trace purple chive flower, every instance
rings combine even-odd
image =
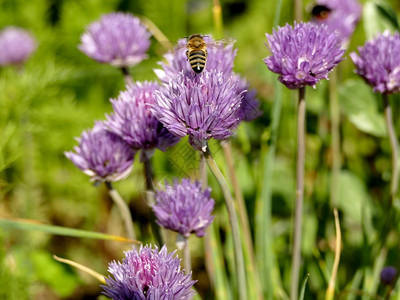
[[[155,82],[147,82],[138,82],[127,86],[127,90],[120,93],[117,99],[110,99],[115,113],[108,115],[105,123],[110,131],[118,135],[128,143],[133,149],[142,150],[142,161],[151,155],[155,148],[165,151],[169,147],[175,145],[180,139],[169,132],[157,119],[150,110],[149,106],[155,103],[154,92],[160,88],[159,84]]]
[[[325,24],[331,32],[337,32],[340,38],[346,43],[354,32],[355,28],[361,17],[362,12],[362,8],[358,0],[317,0],[317,5],[322,6],[327,9],[328,9],[326,17],[318,18],[318,16],[314,17],[313,22],[320,24]]]
[[[367,83],[373,87],[373,91],[388,94],[396,93],[400,91],[400,34],[396,33],[392,35],[386,30],[384,33],[379,35],[374,39],[368,42],[363,46],[358,48],[359,55],[355,52],[351,52],[350,56],[356,67],[355,72],[361,76]]]
[[[215,202],[210,197],[211,189],[207,188],[203,192],[201,183],[197,181],[192,183],[189,179],[182,179],[180,184],[177,180],[171,185],[166,182],[165,190],[158,190],[155,195],[156,201],[153,207],[153,210],[159,225],[171,230],[175,231],[188,238],[191,233],[195,233],[198,237],[205,236],[205,230],[212,222],[214,218],[211,214],[213,210]]]
[[[16,27],[12,26],[8,26],[0,32],[0,66],[9,65],[18,65],[24,63],[29,57],[36,49],[37,45],[35,40],[30,33],[23,29]]]
[[[104,289],[103,294],[115,300],[130,300],[134,299],[141,300],[152,299],[175,300],[182,300],[191,299],[194,292],[192,288],[195,282],[191,278],[191,274],[185,275],[184,271],[180,269],[180,260],[175,255],[176,251],[169,253],[164,245],[159,252],[156,245],[153,250],[151,246],[141,246],[139,250],[133,249],[125,252],[125,257],[122,262],[117,261],[113,261],[109,264],[108,269],[112,276],[106,278],[106,285],[101,287]]]
[[[237,93],[243,95],[241,110],[237,110],[239,119],[245,121],[251,121],[257,117],[262,113],[259,109],[260,104],[256,96],[256,90],[250,90],[249,83],[233,72],[233,63],[238,50],[233,48],[233,42],[225,45],[223,43],[216,41],[210,36],[204,36],[204,40],[209,45],[207,48],[207,57],[205,69],[209,71],[212,70],[216,70],[221,72],[228,76],[232,75],[235,80],[238,80],[237,87]],[[164,55],[166,62],[159,62],[159,65],[161,65],[162,69],[155,69],[154,71],[160,80],[165,83],[179,75],[182,71],[186,76],[191,76],[193,72],[191,68],[186,55],[187,47],[187,39],[180,39],[175,50]]]
[[[322,79],[328,79],[328,73],[340,62],[345,51],[341,47],[340,40],[336,33],[329,32],[325,26],[320,26],[310,23],[295,23],[293,27],[288,24],[283,27],[279,27],[272,35],[266,34],[271,55],[263,60],[272,72],[280,74],[279,80],[289,88],[294,89],[300,88],[308,85],[314,87]]]
[[[120,180],[128,176],[132,168],[135,152],[120,137],[106,130],[105,125],[101,122],[96,122],[95,126],[90,130],[84,131],[79,139],[77,139],[79,146],[75,146],[74,151],[65,152],[66,157],[69,159],[80,169],[87,175],[91,177],[91,181],[111,182]]]
[[[127,67],[135,65],[147,57],[146,53],[150,45],[150,37],[151,35],[137,17],[127,13],[116,12],[103,15],[101,19],[89,25],[86,32],[81,37],[81,44],[78,48],[88,56],[97,61],[103,63],[107,63],[119,67]]]
[[[196,74],[192,72],[186,75],[182,72],[162,88],[154,93],[156,98],[154,105],[151,106],[154,114],[165,127],[178,137],[183,137],[189,134],[189,141],[195,149],[205,151],[208,139],[213,138],[221,140],[227,138],[233,134],[233,130],[239,121],[238,112],[243,94],[237,94],[237,86],[238,82],[233,77],[214,70],[209,71],[205,70],[200,74]]]
[[[397,279],[397,274],[398,276],[397,269],[394,267],[392,266],[388,266],[381,270],[380,277],[381,283],[384,285],[391,285],[393,286]]]

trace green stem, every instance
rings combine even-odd
[[[299,275],[301,259],[301,244],[302,222],[303,205],[304,183],[305,146],[305,87],[299,89],[299,97],[297,117],[297,158],[296,181],[296,199],[294,223],[294,238],[292,262],[291,284],[290,295],[291,300],[298,300]]]
[[[246,243],[250,245],[251,250],[250,252],[252,261],[254,264],[254,251],[252,248],[252,240],[249,226],[249,222],[247,214],[247,209],[244,201],[243,194],[241,190],[235,170],[234,165],[232,154],[232,145],[229,139],[221,143],[223,148],[225,158],[227,163],[228,169],[228,174],[234,190],[234,194],[239,210],[239,216],[243,229],[244,234],[246,241]]]
[[[390,192],[390,204],[393,204],[393,200],[395,199],[398,189],[398,182],[399,178],[398,169],[398,146],[396,134],[394,128],[392,113],[391,107],[389,101],[387,94],[383,94],[384,110],[387,130],[390,143],[391,147],[392,165],[391,185]]]
[[[154,204],[155,200],[154,194],[153,175],[151,159],[152,158],[148,157],[143,161],[144,167],[144,173],[146,184],[146,200],[147,204],[151,206]],[[164,243],[163,238],[162,239],[161,229],[156,222],[155,216],[153,211],[151,211],[150,216],[150,221],[153,234],[156,241],[160,247],[165,244]]]
[[[125,85],[129,85],[133,84],[133,80],[130,73],[128,68],[126,67],[121,67],[121,70],[123,74]]]
[[[301,0],[294,0],[294,5],[295,17],[295,21],[299,22],[302,21],[303,17],[303,1]]]
[[[189,238],[187,237],[183,237],[184,241],[183,250],[183,261],[186,274],[189,274],[191,271],[191,257],[189,243]]]
[[[334,71],[331,75],[329,82],[329,97],[330,111],[331,125],[332,147],[332,166],[331,175],[330,194],[330,198],[332,207],[337,207],[338,203],[339,188],[339,181],[341,165],[340,137],[340,110],[338,101],[337,88],[337,71]]]
[[[130,211],[128,206],[117,191],[114,189],[111,182],[105,182],[106,185],[110,196],[115,203],[119,209],[124,223],[128,238],[134,240],[136,240],[136,235],[134,230],[133,223]]]
[[[241,244],[239,225],[236,212],[235,205],[232,197],[227,183],[225,179],[218,166],[212,157],[210,150],[207,145],[206,152],[203,153],[209,167],[219,184],[222,190],[224,197],[225,204],[227,208],[229,220],[231,227],[233,239],[234,247],[237,280],[239,300],[247,300],[246,281],[246,277],[245,273],[243,252]]]
[[[205,158],[204,155],[202,155],[200,156],[199,169],[200,167],[199,174],[199,179],[201,180],[202,184],[202,188],[205,189],[208,187],[208,180],[207,167],[207,163]]]
[[[219,0],[213,0],[213,13],[214,25],[216,32],[216,38],[218,39],[222,38],[223,34],[223,28],[222,13],[222,9]]]

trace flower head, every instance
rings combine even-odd
[[[165,127],[174,134],[179,137],[183,137],[189,134],[189,141],[193,147],[199,150],[205,150],[206,144],[210,138],[220,139],[225,139],[233,134],[233,130],[239,121],[238,113],[237,111],[240,107],[242,95],[237,93],[237,86],[238,82],[231,76],[215,70],[205,71],[198,75],[193,72],[186,75],[182,72],[162,88],[155,92],[156,98],[154,105],[151,106],[154,114]]]
[[[322,79],[328,79],[328,73],[340,62],[345,51],[341,48],[340,41],[336,34],[327,30],[326,26],[320,26],[310,23],[295,23],[294,27],[288,25],[278,28],[272,35],[266,34],[271,55],[264,60],[268,68],[273,72],[280,74],[279,80],[289,88],[294,89],[300,88],[308,85],[313,87]]]
[[[35,40],[30,33],[23,29],[16,27],[10,26],[3,29],[0,33],[0,65],[17,65],[22,63],[26,61],[29,57],[36,49],[37,45]]]
[[[381,283],[385,285],[391,285],[393,286],[397,279],[397,274],[398,276],[397,270],[395,267],[391,266],[386,266],[388,267],[383,268],[380,274]]]
[[[90,130],[84,131],[79,139],[77,139],[79,146],[75,146],[74,151],[65,152],[66,157],[69,159],[80,169],[87,175],[90,176],[92,181],[106,181],[111,182],[120,180],[128,176],[132,168],[135,152],[120,137],[106,130],[105,125],[101,122],[96,122],[95,126]]]
[[[180,184],[177,180],[171,185],[166,182],[165,190],[158,190],[155,195],[156,201],[153,208],[158,224],[166,228],[177,232],[186,237],[193,233],[200,237],[205,235],[205,230],[212,222],[214,218],[211,214],[213,210],[215,202],[210,197],[211,189],[207,188],[203,192],[201,183],[197,181],[191,183],[189,179],[182,179]]]
[[[374,92],[386,93],[388,94],[400,92],[400,34],[396,33],[392,35],[387,31],[379,35],[374,40],[369,41],[363,46],[358,48],[359,55],[355,52],[351,52],[350,56],[356,67],[355,72],[365,79],[366,82],[373,87]]]
[[[169,132],[157,119],[150,110],[149,106],[155,102],[153,93],[161,87],[155,82],[147,82],[138,82],[127,86],[127,90],[120,92],[118,99],[110,99],[115,113],[108,115],[105,123],[110,131],[118,135],[128,143],[133,149],[142,150],[142,160],[145,152],[148,157],[155,148],[165,151],[169,147],[175,145],[180,139]]]
[[[340,38],[346,43],[349,39],[353,33],[357,24],[361,18],[362,8],[358,0],[317,0],[317,4],[316,8],[321,7],[327,11],[327,16],[321,18],[314,16],[313,21],[318,24],[325,24],[331,32],[337,32]]]
[[[139,19],[130,14],[117,12],[103,15],[101,19],[89,25],[86,32],[81,37],[81,44],[78,48],[88,56],[97,61],[103,63],[107,63],[119,67],[127,67],[132,66],[140,62],[147,57],[146,52],[150,45],[150,37],[151,35],[141,23]]]
[[[191,274],[185,275],[183,270],[180,267],[180,261],[175,255],[175,251],[169,254],[165,245],[159,251],[157,247],[145,246],[141,246],[139,250],[133,249],[125,252],[125,257],[122,262],[117,261],[113,261],[109,264],[108,269],[112,276],[106,277],[106,285],[102,286],[104,290],[105,295],[115,300],[130,300],[134,299],[143,300],[150,299],[177,300],[183,300],[190,299],[194,292],[192,289],[195,281],[191,280]]]

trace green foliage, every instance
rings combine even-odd
[[[0,288],[0,299],[8,300],[19,299],[29,299],[29,295],[28,292],[29,288],[28,284],[29,284],[28,276],[24,269],[20,265],[16,264],[15,257],[14,253],[7,255],[7,254],[4,248],[0,247],[0,280],[2,288]],[[0,229],[0,242],[4,243],[4,236]]]
[[[340,106],[342,110],[347,116],[350,122],[360,130],[366,133],[374,135],[378,137],[382,137],[386,136],[386,131],[383,114],[378,109],[378,103],[376,98],[371,89],[360,79],[349,79],[342,84],[339,88],[339,92]],[[363,101],[359,101],[359,99],[363,99]]]
[[[31,253],[30,258],[32,262],[35,271],[40,281],[48,285],[53,290],[61,297],[66,297],[72,294],[72,293],[78,286],[80,284],[79,279],[62,265],[53,259],[52,255],[44,251],[39,250]]]

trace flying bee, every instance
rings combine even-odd
[[[207,49],[214,48],[220,48],[228,44],[233,44],[236,40],[233,38],[226,38],[218,40],[213,40],[208,36],[204,36],[200,34],[193,34],[187,38],[187,43],[181,45],[175,48],[174,52],[183,48],[187,48],[186,55],[189,62],[191,68],[194,72],[198,74],[202,72],[206,65],[208,54]]]
[[[322,21],[327,19],[332,11],[333,10],[324,5],[316,5],[312,8],[311,12],[312,16],[319,21]]]

